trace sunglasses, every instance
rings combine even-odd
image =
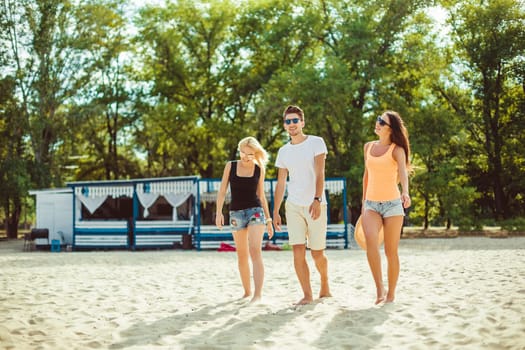
[[[286,125],[290,125],[293,121],[293,124],[297,124],[302,119],[298,118],[293,118],[289,119],[285,119],[284,122]]]
[[[384,126],[386,125],[390,127],[392,126],[380,117],[382,116],[378,116],[377,118],[377,122],[378,122],[380,126]]]
[[[252,159],[255,158],[255,154],[249,154],[242,151],[240,151],[240,154],[244,156],[248,159]]]

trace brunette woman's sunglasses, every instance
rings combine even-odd
[[[377,122],[378,122],[380,126],[384,126],[386,125],[390,127],[392,126],[380,117],[382,116],[378,116],[377,118]]]

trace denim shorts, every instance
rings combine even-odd
[[[254,207],[241,210],[236,210],[230,211],[230,225],[233,231],[237,231],[245,228],[251,225],[264,225],[266,221],[264,213],[262,207]]]
[[[364,205],[364,210],[371,210],[376,212],[384,218],[394,216],[405,216],[403,207],[402,202],[400,198],[392,200],[383,202],[375,201],[365,200]]]

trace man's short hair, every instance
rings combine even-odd
[[[299,107],[294,105],[290,105],[286,107],[283,114],[283,119],[286,119],[286,116],[289,114],[297,114],[300,116],[301,120],[304,120],[304,114],[303,110]]]

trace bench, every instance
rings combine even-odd
[[[214,225],[202,225],[200,228],[200,233],[195,233],[196,250],[207,249],[214,249],[219,247],[221,243],[226,243],[234,246],[234,240],[231,230],[226,226],[221,230]],[[345,232],[345,224],[329,224],[327,227],[327,248],[348,248],[348,231]],[[275,231],[271,240],[273,244],[280,246],[288,243],[288,233],[286,225],[281,225],[281,232]],[[269,239],[266,232],[263,241]]]
[[[196,231],[194,235],[195,239],[196,248],[197,250],[206,249],[215,249],[219,247],[220,243],[224,243],[234,245],[234,241],[232,232],[227,225],[221,231],[217,226],[213,225],[201,225]]]
[[[28,250],[32,251],[37,245],[49,245],[49,230],[46,228],[34,228],[28,233],[24,234],[24,251]],[[44,241],[47,243],[43,243]]]
[[[144,247],[173,247],[175,243],[182,243],[185,235],[191,235],[193,231],[193,219],[188,220],[170,221],[150,220],[152,221],[137,221],[135,225],[135,245],[137,248]]]
[[[225,243],[234,246],[235,243],[232,232],[229,226],[224,226],[222,230],[221,230],[214,225],[201,225],[199,234],[196,229],[196,231],[194,234],[196,246],[196,250],[209,249],[215,249],[219,248],[221,243]],[[262,245],[263,247],[268,239],[268,235],[265,231],[263,239]]]
[[[77,221],[74,226],[74,247],[91,248],[128,248],[128,222],[123,220],[87,220],[85,221]]]

